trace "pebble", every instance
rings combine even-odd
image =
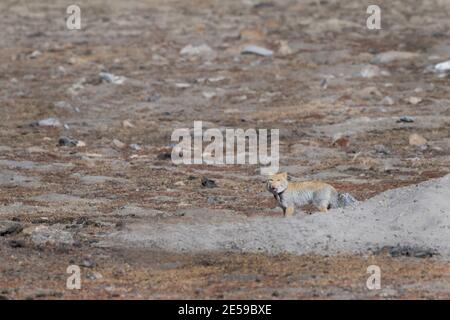
[[[394,100],[390,97],[389,96],[385,96],[381,101],[381,104],[386,105],[392,105],[394,104]]]
[[[121,141],[117,139],[114,139],[112,142],[112,144],[116,147],[120,149],[124,149],[126,146],[126,144]]]
[[[408,102],[409,103],[413,105],[416,105],[420,103],[422,100],[421,98],[415,97],[411,97],[407,100]]]
[[[37,125],[43,127],[61,127],[62,125],[60,121],[58,119],[54,118],[46,118],[48,119],[44,119],[37,122]]]
[[[249,46],[245,46],[241,52],[243,54],[253,54],[262,56],[269,57],[273,55],[273,51],[265,48],[253,45],[247,45]]]
[[[401,51],[390,51],[386,52],[380,53],[375,56],[373,60],[373,63],[378,64],[386,64],[391,63],[397,61],[401,61],[413,59],[419,57],[420,55],[416,53]]]
[[[421,146],[426,144],[427,142],[427,140],[422,136],[418,134],[414,133],[409,136],[409,144],[415,146]]]
[[[360,73],[363,78],[372,78],[380,76],[381,74],[380,68],[377,66],[372,65],[368,65],[362,69]]]
[[[213,54],[214,50],[209,47],[208,45],[204,44],[198,46],[194,46],[190,44],[181,49],[180,53],[181,55],[198,56],[209,56]]]
[[[142,149],[141,146],[140,146],[137,144],[132,144],[131,143],[130,148],[134,150],[139,151]]]
[[[113,74],[105,72],[101,72],[99,75],[102,80],[108,82],[108,83],[117,84],[119,85],[124,83],[125,81],[125,77],[119,76],[117,76]]]
[[[440,72],[450,71],[450,60],[448,61],[442,62],[435,65],[434,69]]]
[[[135,127],[129,120],[125,120],[122,122],[122,126],[125,128],[133,128]]]

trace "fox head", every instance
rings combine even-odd
[[[286,172],[275,174],[269,176],[267,182],[267,190],[273,193],[280,193],[284,191],[288,186],[288,177]]]

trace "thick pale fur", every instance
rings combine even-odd
[[[300,206],[308,204],[312,204],[318,208],[321,212],[327,212],[328,208],[333,208],[345,206],[347,201],[347,197],[351,197],[349,203],[357,201],[349,195],[343,198],[342,194],[338,193],[334,187],[326,183],[313,181],[301,182],[288,182],[287,172],[270,175],[267,182],[267,189],[273,194],[281,208],[282,208],[285,216],[292,216],[296,206]]]

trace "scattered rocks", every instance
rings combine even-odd
[[[241,52],[243,54],[253,54],[262,56],[267,57],[269,57],[273,55],[273,51],[265,48],[253,45],[248,45],[243,48]]]
[[[21,232],[23,229],[23,227],[20,223],[12,221],[0,221],[0,236],[4,236]]]
[[[216,182],[213,180],[206,178],[208,177],[203,177],[201,181],[201,185],[206,188],[213,188],[217,187]]]
[[[424,137],[418,134],[414,133],[409,136],[409,144],[413,146],[419,146],[426,145],[427,141]]]
[[[44,245],[48,244],[53,245],[74,245],[74,240],[72,236],[69,232],[61,230],[55,227],[41,226],[32,227],[32,229],[27,231],[31,236],[32,242],[36,245]]]
[[[372,62],[376,64],[386,64],[398,61],[401,61],[413,59],[420,57],[420,55],[416,53],[401,51],[389,51],[383,53],[377,54],[374,58]]]

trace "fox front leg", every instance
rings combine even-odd
[[[291,207],[283,208],[284,214],[285,217],[289,217],[293,216],[294,212],[294,208],[293,206]]]

